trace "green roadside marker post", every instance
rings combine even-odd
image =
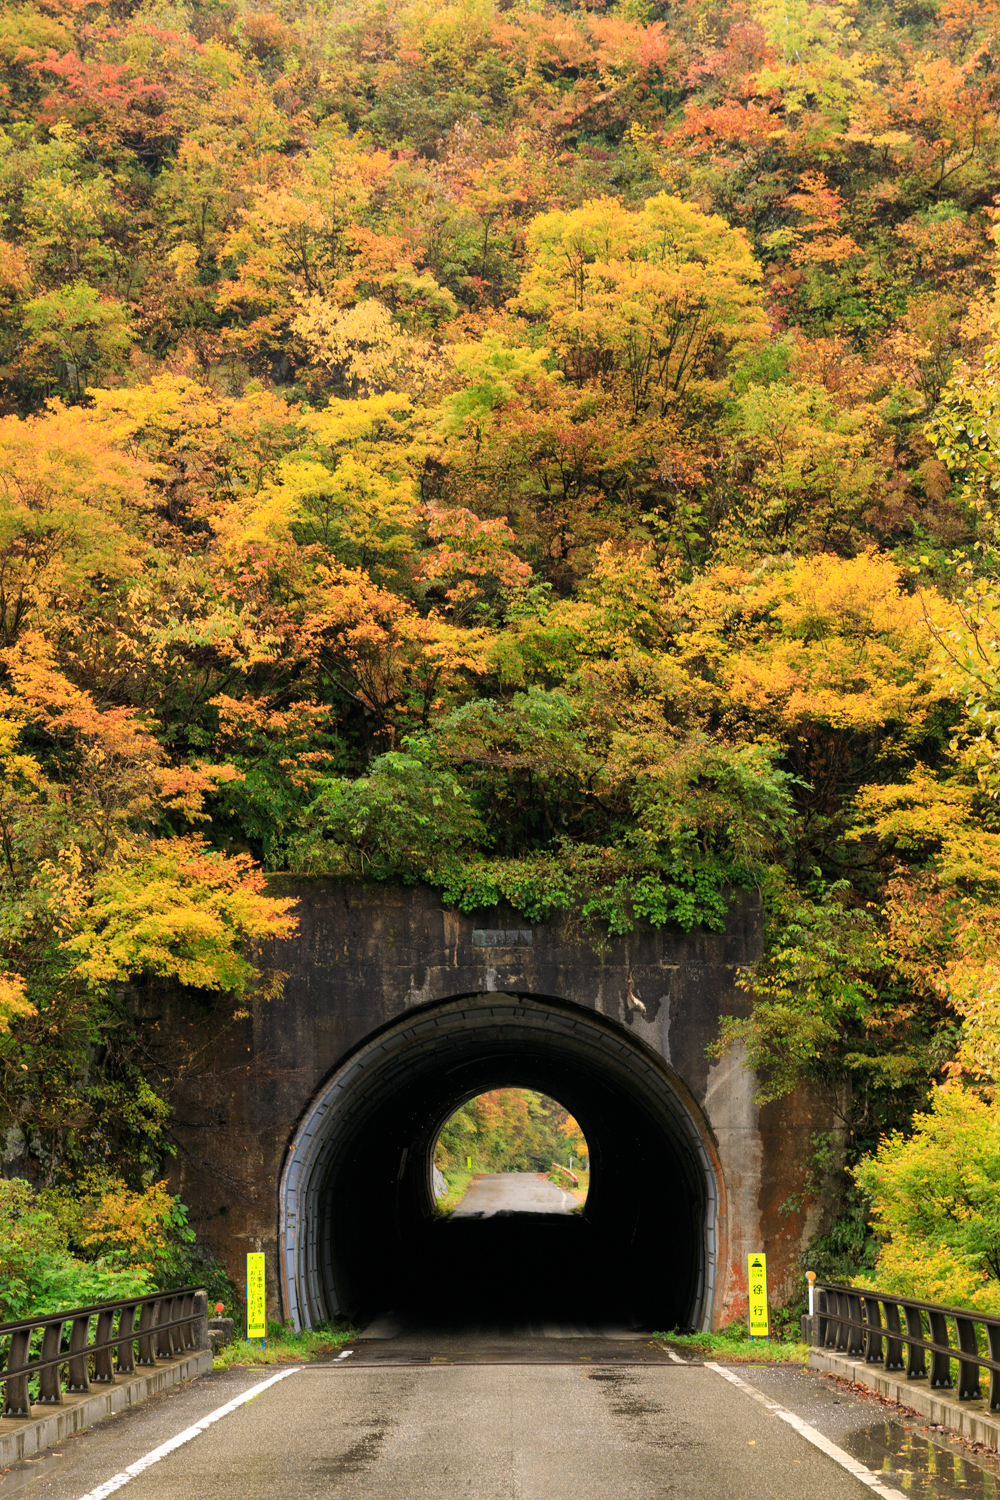
[[[766,1256],[762,1251],[748,1255],[748,1313],[750,1342],[756,1337],[769,1340],[769,1325],[766,1270]]]
[[[248,1253],[246,1279],[247,1329],[247,1342],[261,1338],[262,1348],[266,1348],[266,1306],[265,1283],[265,1253]]]

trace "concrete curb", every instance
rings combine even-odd
[[[175,1385],[212,1369],[213,1355],[211,1349],[200,1350],[134,1375],[117,1377],[114,1384],[94,1388],[80,1396],[66,1396],[59,1406],[34,1408],[36,1415],[23,1419],[0,1418],[0,1471],[16,1462],[30,1457],[128,1406],[135,1405]]]
[[[824,1350],[813,1349],[808,1362],[810,1368],[837,1375],[846,1380],[865,1386],[881,1395],[913,1409],[933,1423],[938,1424],[957,1434],[995,1450],[1000,1449],[1000,1413],[991,1413],[984,1400],[959,1402],[928,1386],[926,1381],[911,1381],[887,1372],[881,1365],[865,1363]]]

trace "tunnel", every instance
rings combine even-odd
[[[506,1321],[517,1324],[584,1316],[589,1323],[656,1329],[708,1327],[714,1284],[718,1190],[710,1137],[694,1103],[664,1060],[616,1022],[564,1000],[482,993],[424,1007],[373,1035],[345,1060],[310,1104],[290,1145],[280,1185],[280,1244],[283,1314],[303,1328],[342,1318],[360,1324],[391,1311],[454,1327]],[[579,1123],[590,1147],[590,1189],[584,1209],[571,1215],[509,1214],[478,1220],[441,1218],[432,1189],[433,1150],[440,1128],[455,1109],[479,1093],[507,1086],[533,1089],[560,1101]]]

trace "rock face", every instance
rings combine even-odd
[[[517,1083],[542,1088],[570,1106],[587,1131],[593,1172],[588,1210],[608,1276],[643,1281],[652,1318],[659,1284],[676,1283],[676,1301],[663,1306],[681,1321],[724,1324],[745,1310],[747,1253],[767,1250],[774,1299],[793,1294],[796,1257],[814,1226],[803,1212],[779,1212],[802,1188],[811,1133],[834,1126],[826,1105],[802,1092],[766,1108],[754,1103],[755,1080],[734,1053],[715,1061],[708,1055],[722,1016],[745,1013],[749,1001],[735,979],[761,952],[760,904],[756,893],[737,893],[725,933],[643,929],[604,942],[565,919],[534,925],[509,909],[463,914],[444,909],[433,890],[321,880],[274,880],[274,890],[298,897],[299,934],[270,948],[263,960],[286,976],[281,998],[256,1002],[248,1016],[222,1028],[218,1011],[178,996],[166,1021],[203,1038],[210,1065],[180,1078],[175,1094],[176,1186],[192,1209],[192,1222],[242,1286],[246,1251],[266,1252],[270,1312],[307,1321],[374,1308],[381,1277],[387,1289],[400,1263],[413,1264],[419,1223],[429,1217],[434,1194],[433,1143],[443,1119],[473,1091]],[[628,1220],[629,1272],[618,1236]]]

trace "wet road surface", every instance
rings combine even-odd
[[[334,1495],[369,1500],[452,1500],[799,1500],[856,1500],[872,1493],[932,1500],[999,1500],[996,1464],[972,1460],[938,1436],[886,1416],[877,1406],[818,1374],[784,1367],[736,1367],[740,1379],[807,1422],[866,1464],[882,1485],[867,1485],[709,1367],[677,1364],[647,1339],[541,1340],[561,1362],[486,1363],[489,1340],[469,1336],[467,1347],[429,1357],[431,1363],[384,1366],[362,1362],[380,1341],[358,1342],[355,1355],[332,1364],[307,1366],[266,1389],[113,1491],[126,1500],[311,1500]],[[272,1379],[272,1369],[211,1374],[59,1445],[58,1453],[0,1479],[0,1499],[17,1492],[18,1500],[102,1500],[109,1480],[238,1395]]]
[[[508,1172],[496,1174],[482,1174],[472,1180],[464,1195],[452,1212],[451,1218],[487,1218],[499,1213],[570,1213],[580,1207],[579,1201],[571,1194],[550,1181],[545,1174]]]
[[[995,1456],[971,1455],[962,1443],[930,1428],[923,1417],[905,1418],[873,1399],[859,1398],[842,1383],[811,1371],[782,1366],[774,1367],[739,1368],[742,1378],[809,1422],[879,1476],[885,1483],[922,1500],[1000,1500],[1000,1460]]]

